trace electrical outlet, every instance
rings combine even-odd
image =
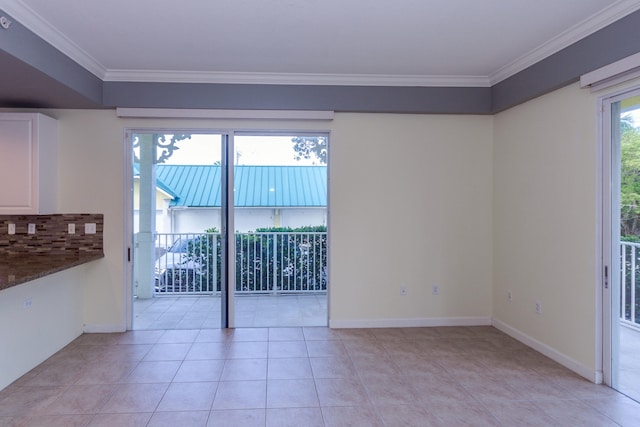
[[[23,308],[26,309],[30,309],[33,304],[33,300],[30,298],[28,298],[24,300],[23,304]]]
[[[400,295],[403,296],[407,295],[408,292],[407,285],[403,284],[400,287]]]
[[[68,226],[68,234],[75,234],[75,224],[71,223],[69,223]]]
[[[15,235],[16,231],[16,227],[15,223],[9,223],[8,226],[8,234],[11,235]]]
[[[438,284],[434,284],[432,288],[432,294],[435,295],[439,295],[439,286]]]
[[[542,314],[542,303],[540,301],[536,301],[535,306],[535,310],[536,314]]]
[[[96,234],[96,223],[85,223],[85,234]]]
[[[510,303],[513,299],[512,291],[508,291],[507,294],[507,298]]]
[[[29,223],[28,226],[28,234],[35,234],[36,232],[36,224],[32,223]]]

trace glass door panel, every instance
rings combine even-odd
[[[234,134],[234,191],[235,271],[234,322],[235,327],[266,327],[327,326],[327,135],[239,134]]]
[[[224,198],[223,186],[222,153],[224,135],[200,133],[179,133],[171,134],[147,132],[131,133],[134,156],[133,169],[134,267],[133,290],[133,329],[181,329],[220,328],[224,323],[221,297],[222,281],[222,202]]]

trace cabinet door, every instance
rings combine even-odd
[[[35,194],[38,176],[36,168],[37,163],[33,121],[30,117],[18,118],[1,117],[0,122],[0,211],[10,211],[30,213],[37,208],[37,194]]]

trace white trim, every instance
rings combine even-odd
[[[438,318],[408,318],[386,319],[361,319],[329,320],[330,328],[376,328],[399,327],[427,327],[450,326],[489,326],[493,323],[491,317],[442,317]]]
[[[173,109],[151,108],[116,108],[117,117],[126,118],[165,118],[218,119],[240,119],[263,120],[324,120],[329,121],[334,119],[334,111],[274,110],[239,110],[217,109]]]
[[[595,370],[575,360],[553,348],[518,330],[495,318],[491,321],[494,327],[555,361],[592,382],[597,384],[601,384],[603,379],[603,374],[601,370]]]
[[[485,76],[431,75],[389,75],[367,74],[342,74],[290,73],[236,72],[171,71],[167,70],[107,70],[103,81],[119,82],[191,83],[240,84],[297,85],[370,86],[432,87],[490,87],[490,80]]]
[[[635,78],[640,76],[640,53],[635,54],[585,74],[581,76],[580,81],[581,87],[590,86],[593,91],[603,89]]]
[[[506,79],[556,53],[576,42],[590,35],[620,19],[632,13],[640,8],[640,2],[637,0],[620,0],[572,27],[512,62],[500,68],[488,76],[489,81],[492,86]]]
[[[126,326],[123,324],[85,324],[83,327],[83,333],[120,333],[126,331]]]

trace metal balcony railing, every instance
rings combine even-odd
[[[319,293],[326,292],[327,232],[255,232],[255,233],[235,233],[235,292],[247,294],[286,293]],[[219,233],[157,233],[156,238],[157,257],[155,267],[155,294],[214,294],[220,292],[221,280],[221,241]]]
[[[640,327],[640,243],[620,242],[620,263],[621,267],[620,276],[621,289],[620,296],[620,317],[621,321],[635,327]]]

